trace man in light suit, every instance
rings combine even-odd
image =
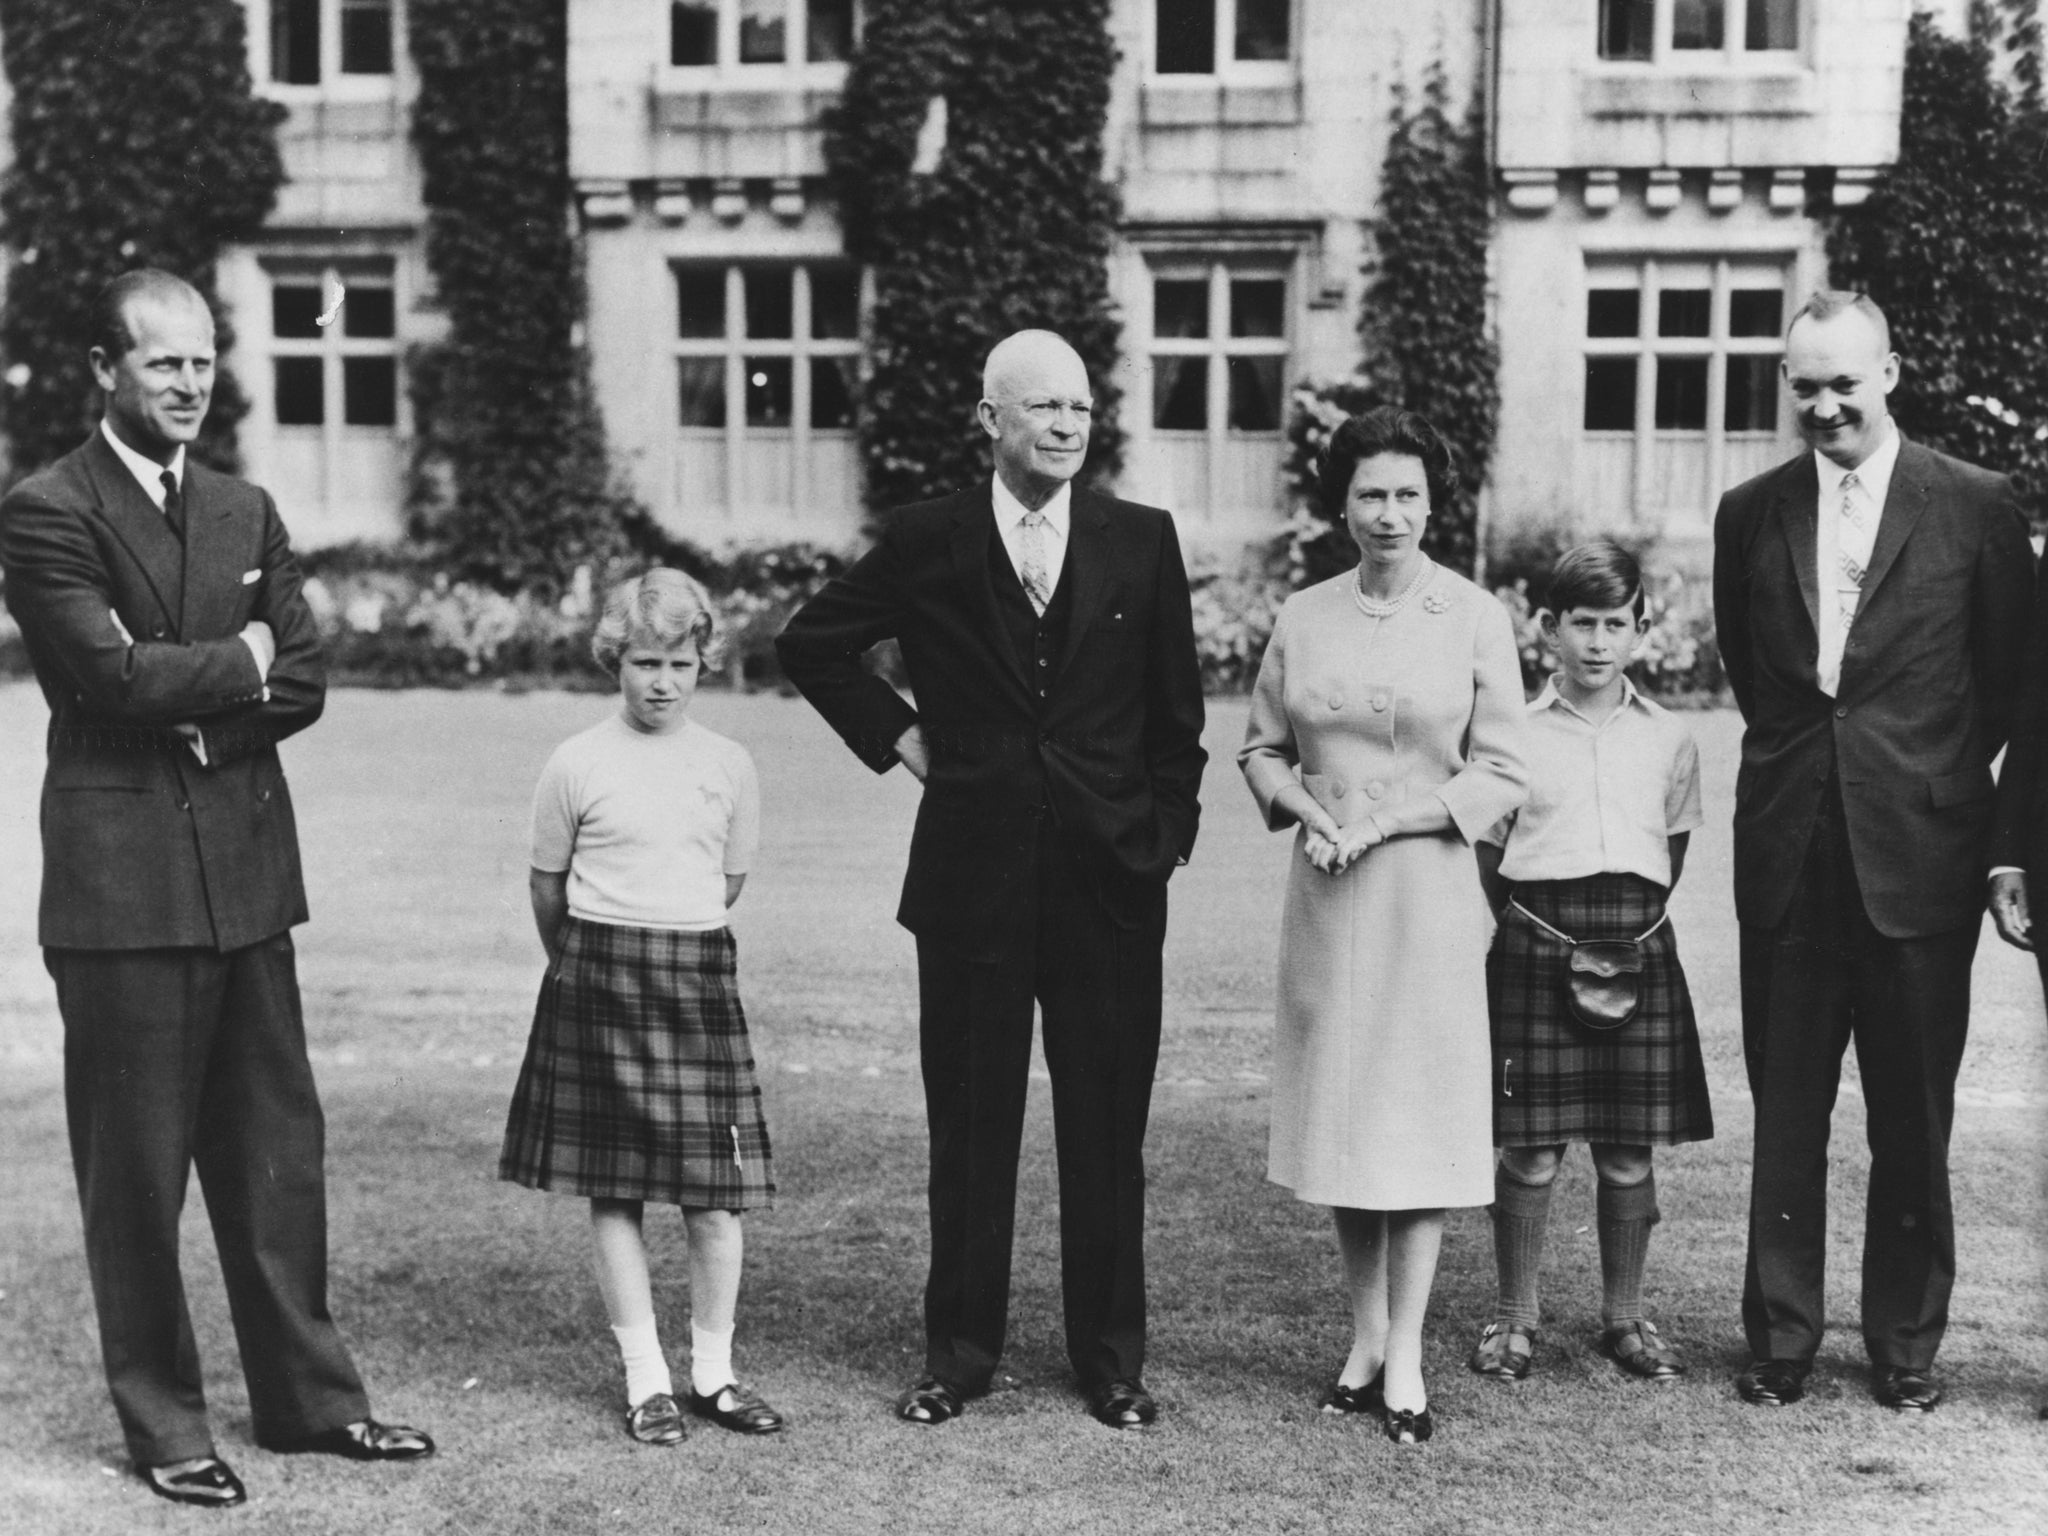
[[[1144,1386],[1143,1141],[1159,1041],[1167,879],[1195,843],[1204,715],[1185,572],[1170,515],[1070,487],[1087,451],[1093,396],[1082,360],[1051,332],[1020,331],[990,352],[978,412],[995,452],[993,481],[888,514],[875,547],[795,614],[777,643],[785,673],[862,760],[879,773],[901,761],[924,785],[897,917],[917,938],[922,1062],[930,1132],[931,1261],[925,1296],[926,1373],[898,1399],[897,1415],[913,1424],[940,1424],[989,1388],[1004,1345],[1017,1169],[1036,999],[1042,1013],[1058,1158],[1067,1352],[1093,1414],[1113,1428],[1151,1424],[1157,1407]],[[900,642],[915,705],[860,666],[867,649],[892,636]]]
[[[243,1502],[243,1485],[214,1449],[177,1256],[180,1211],[194,1164],[205,1193],[243,1362],[259,1445],[391,1461],[431,1454],[425,1434],[371,1419],[361,1381],[327,1311],[322,1117],[306,1053],[290,928],[307,917],[292,808],[274,744],[317,720],[324,703],[324,665],[284,526],[266,492],[186,460],[209,407],[215,359],[214,322],[201,295],[170,274],[144,270],[118,277],[101,296],[89,360],[106,402],[103,422],[83,445],[14,488],[0,504],[0,559],[6,594],[51,712],[41,817],[44,859],[38,930],[64,1022],[67,1118],[107,1378],[134,1463],[152,1491],[179,1503],[218,1507]]]
[[[2007,738],[2031,602],[2031,550],[2008,480],[1902,439],[1886,408],[1900,371],[1882,312],[1864,295],[1825,291],[1808,300],[1788,329],[1783,367],[1801,433],[1814,450],[1727,492],[1717,513],[1714,587],[1719,646],[1745,724],[1734,821],[1745,1057],[1757,1117],[1743,1318],[1753,1359],[1736,1384],[1747,1402],[1779,1406],[1800,1398],[1823,1332],[1827,1143],[1844,1047],[1856,1043],[1872,1156],[1863,1255],[1861,1321],[1877,1402],[1900,1411],[1930,1412],[1943,1396],[1932,1367],[1944,1330],[1956,1262],[1947,1155],[1984,894],[1994,789],[1990,764]]]

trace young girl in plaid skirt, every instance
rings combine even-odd
[[[701,670],[718,652],[715,622],[704,589],[683,573],[658,567],[610,592],[592,643],[596,660],[619,679],[621,712],[560,745],[545,767],[535,797],[530,884],[533,912],[549,961],[504,1140],[501,1178],[590,1199],[597,1282],[625,1365],[628,1432],[645,1444],[676,1445],[686,1433],[657,1331],[641,1223],[645,1200],[681,1206],[687,1231],[692,1322],[690,1411],[734,1431],[759,1434],[781,1429],[782,1415],[735,1382],[730,1353],[742,1263],[742,1211],[771,1204],[775,1183],[725,912],[741,892],[758,838],[759,800],[755,768],[746,749],[686,718]]]
[[[1712,1137],[1711,1113],[1695,1018],[1664,903],[1681,870],[1690,832],[1702,823],[1697,748],[1682,721],[1636,692],[1624,673],[1646,627],[1640,570],[1629,554],[1603,539],[1577,547],[1558,561],[1541,623],[1560,660],[1559,671],[1529,707],[1530,798],[1477,844],[1483,882],[1500,921],[1486,965],[1494,1058],[1494,1129],[1499,1150],[1493,1208],[1500,1299],[1469,1363],[1481,1374],[1512,1382],[1528,1374],[1539,1321],[1537,1281],[1554,1180],[1568,1142],[1588,1142],[1597,1176],[1597,1225],[1604,1293],[1601,1350],[1632,1376],[1663,1382],[1684,1373],[1684,1362],[1643,1313],[1642,1290],[1649,1231],[1658,1219],[1651,1148]],[[1585,941],[1623,941],[1602,949],[1574,950]]]

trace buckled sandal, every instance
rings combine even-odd
[[[1486,1326],[1468,1361],[1469,1368],[1476,1373],[1499,1381],[1518,1382],[1526,1378],[1531,1368],[1533,1347],[1537,1337],[1536,1329],[1497,1319]]]
[[[1662,1339],[1654,1324],[1640,1321],[1606,1329],[1601,1336],[1599,1346],[1601,1353],[1613,1361],[1624,1371],[1646,1381],[1667,1382],[1686,1374],[1687,1367],[1681,1355]]]

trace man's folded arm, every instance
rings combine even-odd
[[[313,724],[324,711],[326,668],[316,621],[303,596],[303,578],[282,522],[269,496],[264,492],[265,542],[254,617],[270,627],[276,650],[264,679],[261,701],[203,729],[210,761],[217,764],[259,751]]]

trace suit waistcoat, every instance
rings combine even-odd
[[[1072,540],[1068,545],[1060,579],[1043,615],[1036,613],[1000,537],[989,539],[989,573],[1005,637],[1029,677],[1035,715],[1044,716],[1054,682],[1053,677],[1071,623],[1072,605]],[[1032,755],[1038,769],[1033,801],[1041,808],[1051,803],[1042,760],[1035,750]]]

